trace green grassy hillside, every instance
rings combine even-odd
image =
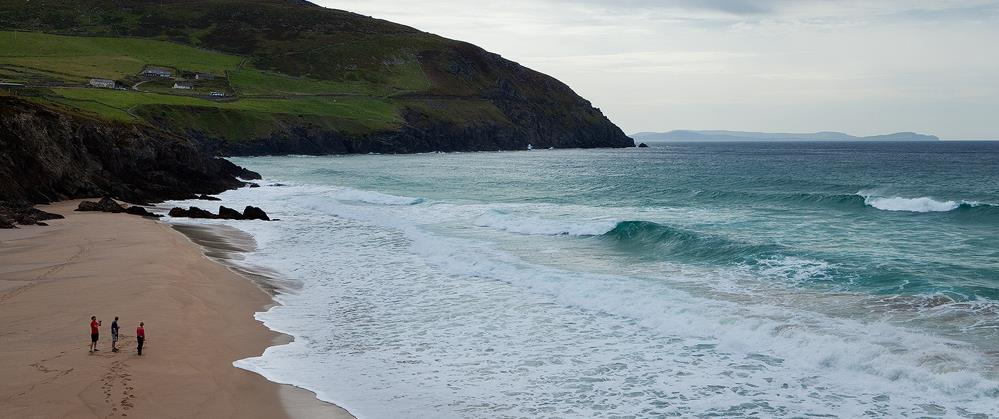
[[[103,118],[159,126],[184,135],[194,133],[228,143],[253,142],[305,132],[329,140],[379,138],[378,142],[391,151],[390,142],[419,142],[421,148],[434,149],[436,141],[450,149],[521,148],[527,141],[539,146],[630,146],[630,141],[597,110],[558,81],[472,46],[389,22],[292,0],[210,1],[146,0],[0,0],[0,82],[7,82],[6,93]],[[169,69],[172,78],[147,78],[140,73],[151,66]],[[86,87],[91,78],[117,80],[117,90]],[[452,137],[474,135],[472,143]],[[197,73],[210,74],[209,80],[194,77]]]

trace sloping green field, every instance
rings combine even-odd
[[[89,78],[103,78],[118,79],[137,74],[147,65],[165,66],[194,71],[222,74],[227,70],[236,69],[244,58],[238,56],[214,52],[168,42],[132,38],[75,37],[39,33],[2,31],[0,35],[0,63],[63,74],[74,80]]]
[[[331,128],[342,127],[349,131],[374,131],[398,128],[402,123],[400,114],[403,103],[392,99],[393,95],[429,88],[429,83],[416,62],[409,66],[396,66],[386,75],[398,82],[387,84],[376,84],[361,80],[345,81],[311,79],[255,69],[244,57],[186,46],[167,41],[129,38],[77,37],[35,33],[2,31],[0,35],[0,80],[38,85],[44,88],[39,95],[33,95],[31,100],[55,103],[115,120],[144,121],[154,114],[160,124],[167,120],[180,124],[187,124],[237,142],[243,135],[262,134],[289,119],[308,117],[308,122]],[[150,86],[144,92],[141,83],[133,90],[115,90],[86,87],[89,78],[106,78],[118,80],[126,86],[141,82],[137,75],[149,65],[168,67],[180,72],[203,72],[217,75],[217,83],[228,84],[235,95],[222,102],[197,95],[205,90],[179,91],[167,87]],[[225,112],[210,112],[206,109],[221,110]]]

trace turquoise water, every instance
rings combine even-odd
[[[299,284],[277,299],[284,304],[258,316],[271,327],[298,337],[298,342],[236,364],[274,379],[306,387],[367,417],[420,416],[505,417],[801,416],[950,416],[999,415],[999,143],[816,143],[654,144],[647,149],[315,157],[236,158],[236,162],[264,174],[263,187],[224,193],[226,204],[258,203],[284,221],[265,225],[240,226],[256,236],[262,249],[248,261],[274,269]]]

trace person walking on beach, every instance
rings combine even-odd
[[[111,325],[111,340],[112,352],[117,352],[119,351],[116,345],[118,338],[119,334],[118,317],[116,316],[113,321]]]
[[[99,336],[99,326],[101,325],[101,321],[97,320],[96,316],[92,316],[90,324],[91,333],[91,337],[90,352],[98,351],[97,347],[97,343]]]
[[[137,351],[139,356],[143,355],[142,354],[142,350],[144,341],[145,339],[144,324],[145,323],[141,322],[136,330],[137,344]]]

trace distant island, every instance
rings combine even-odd
[[[703,141],[707,142],[746,141],[939,141],[939,137],[911,132],[902,132],[890,134],[860,137],[838,132],[794,133],[770,133],[720,130],[675,130],[667,132],[641,132],[631,135],[635,140],[642,141]]]

